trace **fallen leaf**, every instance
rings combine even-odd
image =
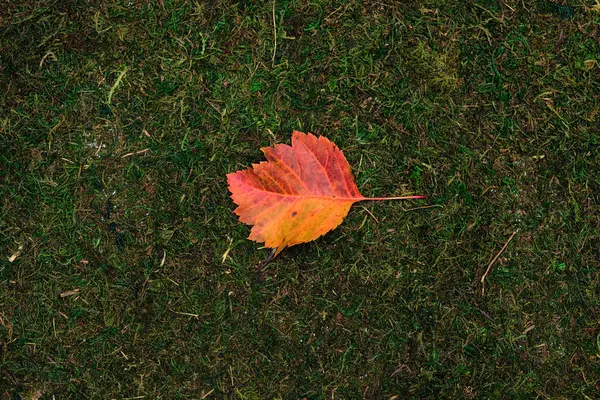
[[[368,200],[420,199],[426,196],[410,196],[386,198],[366,198],[360,194],[346,158],[336,145],[324,137],[318,138],[311,134],[294,131],[292,137],[292,145],[279,144],[261,149],[268,161],[253,165],[247,169],[226,175],[232,199],[238,206],[234,212],[244,224],[253,225],[249,239],[261,243],[265,243],[265,247],[277,249],[273,253],[276,255],[286,247],[314,240],[340,225],[354,202]]]

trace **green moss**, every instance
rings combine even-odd
[[[0,11],[0,312],[0,392],[14,398],[312,398],[595,398],[600,380],[598,365],[599,160],[597,27],[600,16],[579,4],[534,3],[483,1],[454,3],[441,1],[371,3],[351,1],[201,2],[167,1],[161,2],[12,2]],[[426,194],[427,201],[379,203],[354,207],[340,228],[314,242],[287,249],[268,266],[263,282],[254,271],[268,252],[246,239],[249,229],[234,217],[224,175],[263,159],[259,147],[289,141],[293,128],[323,134],[344,150],[364,195]],[[486,274],[484,295],[480,278],[513,231],[518,233]]]

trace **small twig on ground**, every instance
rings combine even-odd
[[[374,219],[377,224],[379,224],[379,220],[373,215],[371,211],[366,208],[366,207],[361,205],[364,210]]]
[[[214,388],[212,389],[201,397],[201,400],[206,398],[211,394],[214,392]]]
[[[482,295],[484,295],[485,291],[485,279],[494,263],[496,262],[499,257],[504,251],[508,245],[515,235],[516,231],[512,233],[512,234],[504,245],[488,265],[487,269],[486,270],[481,279],[482,287]]]
[[[113,95],[116,89],[119,85],[124,77],[128,70],[126,66],[120,73],[117,78],[115,82],[111,88],[109,92],[106,104],[111,104],[112,98]]]
[[[170,309],[170,311],[176,314],[194,318],[199,319],[200,316],[197,314],[189,313],[185,312],[181,312]]]
[[[273,0],[273,7],[272,12],[274,31],[273,30],[274,39],[274,43],[272,59],[272,67],[274,67],[277,47],[277,28],[276,24],[275,7],[275,0]]]
[[[149,148],[135,152],[128,153],[122,156],[121,158],[125,158],[130,156],[135,155],[146,153],[149,149]]]
[[[275,256],[277,249],[278,248],[273,248],[265,260],[261,262],[261,263],[256,270],[256,273],[259,274],[259,280],[261,283],[264,279],[264,275],[262,272],[265,267],[272,261]]]

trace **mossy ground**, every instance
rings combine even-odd
[[[0,238],[0,397],[5,398],[179,398],[286,399],[515,398],[594,399],[600,391],[600,8],[591,1],[279,1],[272,2],[178,1],[23,0],[0,3],[0,195],[2,199]],[[250,229],[236,220],[224,175],[263,159],[259,147],[289,141],[293,128],[324,135],[340,146],[351,164],[362,193],[371,196],[427,194],[428,200],[355,205],[341,227],[315,242],[286,249],[268,268],[265,281],[259,281],[255,269],[268,252],[246,238]],[[483,295],[481,281],[488,264],[514,231],[515,237],[489,271]]]

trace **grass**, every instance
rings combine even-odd
[[[600,391],[600,113],[599,13],[591,1],[507,0],[372,2],[297,1],[253,2],[26,0],[0,6],[0,349],[0,393],[3,398],[178,398],[287,399],[514,398],[593,399]],[[250,229],[236,220],[224,175],[263,159],[259,147],[289,141],[293,129],[323,134],[344,150],[364,196],[428,195],[426,201],[356,205],[340,228],[314,242],[287,249],[268,267],[266,280],[259,282],[254,270],[268,252],[246,238]],[[490,269],[483,294],[481,280],[489,263],[514,231],[515,237]]]

